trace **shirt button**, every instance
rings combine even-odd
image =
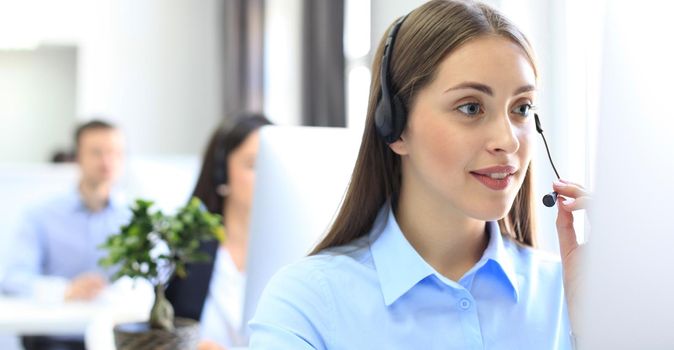
[[[460,300],[459,304],[460,308],[464,310],[468,310],[469,309],[471,305],[471,301],[465,298],[464,298]]]

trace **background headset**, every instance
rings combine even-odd
[[[407,117],[407,112],[403,102],[400,97],[393,93],[390,87],[390,64],[394,45],[397,34],[407,15],[405,15],[396,21],[390,30],[386,40],[383,54],[380,65],[380,86],[381,94],[375,110],[375,125],[378,133],[387,144],[391,144],[399,139],[405,126]],[[543,139],[547,154],[551,165],[558,179],[561,179],[551,157],[548,145],[544,135],[538,115],[535,112],[534,116],[536,129]],[[557,192],[552,192],[547,194],[543,198],[543,204],[548,207],[554,206],[557,199]]]
[[[213,175],[214,183],[216,187],[228,184],[228,173],[227,162],[228,154],[227,150],[225,146],[225,139],[228,133],[229,128],[225,127],[221,127],[217,134],[216,139],[216,145],[214,155],[214,164]]]

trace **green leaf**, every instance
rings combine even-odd
[[[174,274],[178,277],[187,277],[187,263],[205,262],[211,259],[209,255],[199,251],[201,242],[216,239],[223,243],[226,238],[226,232],[222,224],[222,217],[218,214],[209,213],[197,198],[192,198],[186,205],[178,209],[174,215],[167,215],[160,211],[151,211],[153,204],[151,200],[137,199],[130,208],[132,215],[128,223],[120,227],[118,233],[110,236],[98,247],[108,254],[99,260],[99,264],[107,268],[114,268],[113,280],[125,276],[133,278],[145,278],[160,288],[163,281],[159,282],[159,262],[173,267]],[[169,251],[152,258],[151,252],[158,244],[165,245]]]

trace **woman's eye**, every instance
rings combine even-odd
[[[513,113],[519,114],[525,117],[528,117],[530,112],[533,108],[534,107],[530,104],[526,103],[516,107],[513,111]]]
[[[457,110],[458,110],[463,113],[470,116],[474,116],[480,114],[481,112],[481,108],[479,103],[468,103],[458,107]]]

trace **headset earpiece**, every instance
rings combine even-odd
[[[380,86],[381,94],[375,110],[375,125],[380,136],[389,144],[394,142],[399,139],[405,125],[407,113],[402,100],[391,91],[389,82],[390,62],[397,33],[407,16],[404,16],[395,23],[388,34],[381,62],[380,75]]]
[[[217,137],[215,150],[214,155],[214,165],[213,174],[215,186],[228,185],[227,152],[224,143],[225,143],[226,131],[223,127],[219,133]]]

